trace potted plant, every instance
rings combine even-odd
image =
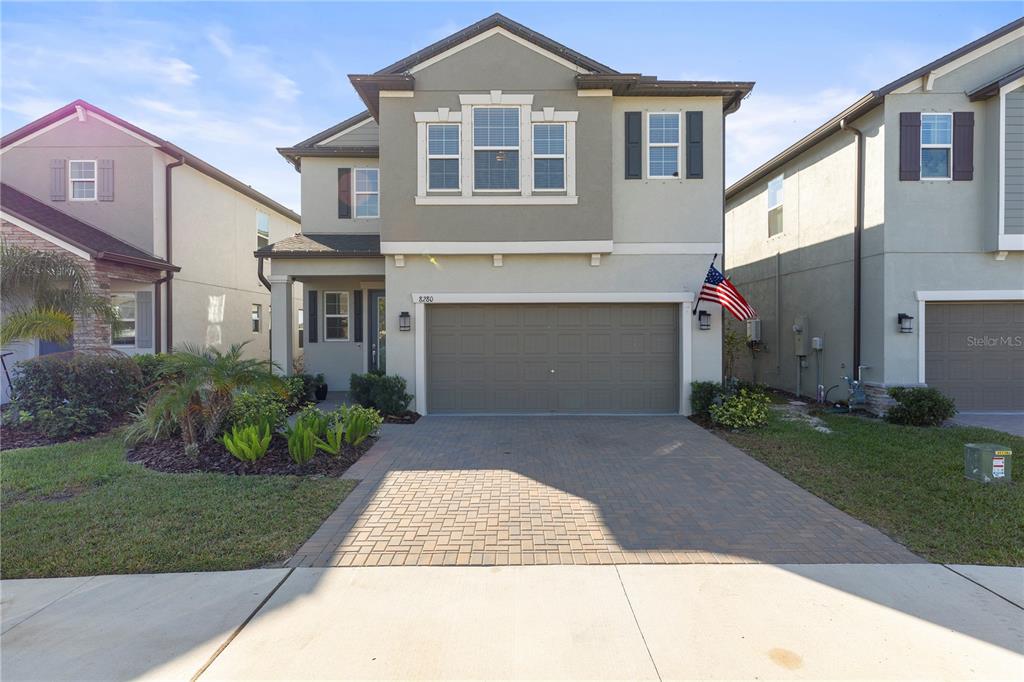
[[[326,399],[328,391],[328,386],[325,379],[324,374],[320,373],[315,376],[315,397],[318,402]]]

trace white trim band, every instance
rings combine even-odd
[[[915,292],[918,301],[943,301],[947,302],[968,301],[991,301],[1024,300],[1024,289],[1017,290],[954,290],[920,291]]]
[[[496,195],[428,195],[426,196],[414,196],[415,205],[578,205],[578,196]],[[463,163],[464,168],[468,167],[470,163]]]
[[[723,252],[722,244],[714,242],[616,242],[612,251],[612,255],[709,255]]]
[[[585,240],[583,241],[521,241],[499,242],[473,242],[381,241],[379,251],[383,254],[447,254],[451,255],[464,254],[539,254],[612,253],[613,240]]]
[[[556,292],[524,293],[469,293],[465,292],[447,293],[412,293],[411,301],[418,304],[489,303],[688,303],[694,301],[695,293],[690,291],[668,292],[617,292]]]

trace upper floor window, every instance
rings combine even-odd
[[[252,304],[251,309],[251,331],[258,334],[261,330],[262,316],[262,304]]]
[[[349,292],[324,292],[324,340],[349,340]]]
[[[932,114],[924,113],[921,116],[921,178],[942,179],[951,179],[952,140],[953,118],[951,113]]]
[[[460,187],[460,126],[456,124],[431,124],[427,126],[428,136],[428,189],[432,191],[458,191]]]
[[[520,109],[513,107],[475,107],[473,113],[474,189],[484,191],[519,191],[519,179]]]
[[[269,215],[261,211],[257,211],[256,216],[257,248],[261,248],[269,244],[269,230],[270,220]]]
[[[380,214],[379,197],[379,170],[374,168],[355,168],[355,205],[357,218],[378,218]]]
[[[538,191],[558,191],[565,190],[565,153],[566,149],[565,140],[565,123],[559,123],[551,124],[543,123],[533,125],[534,188]]]
[[[70,165],[70,171],[69,175],[72,200],[95,200],[97,193],[97,162],[93,160],[71,160]]]
[[[783,232],[783,207],[784,193],[783,189],[784,179],[784,175],[779,175],[769,181],[767,190],[768,210],[768,237],[774,236]]]
[[[648,118],[648,178],[678,178],[680,163],[680,112],[670,113],[649,113]]]

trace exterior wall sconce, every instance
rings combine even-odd
[[[899,331],[902,333],[913,333],[913,323],[914,317],[905,313],[898,313],[898,319]]]
[[[700,310],[698,314],[699,329],[703,331],[710,330],[711,328],[711,316],[710,312],[704,310]]]
[[[411,330],[411,317],[409,312],[404,311],[399,314],[399,330],[402,332],[407,332]]]

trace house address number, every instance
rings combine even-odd
[[[417,299],[419,303],[433,303],[434,297],[430,295],[420,295]]]

